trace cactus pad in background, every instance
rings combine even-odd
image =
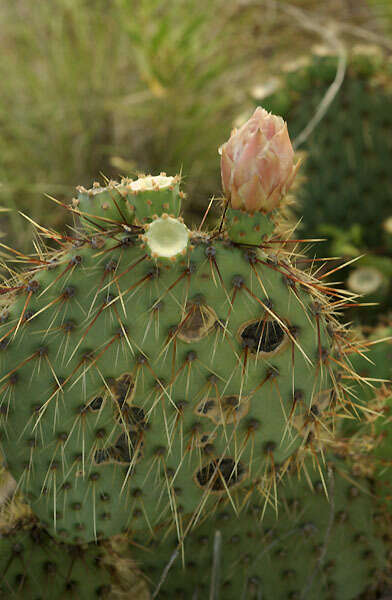
[[[12,598],[16,600],[63,599],[91,600],[95,598],[114,600],[124,598],[139,600],[148,598],[145,586],[127,560],[127,577],[121,570],[123,558],[115,554],[114,548],[107,549],[103,546],[93,544],[81,546],[72,546],[62,543],[57,543],[33,520],[25,522],[14,522],[13,527],[1,531],[0,550],[0,598]]]
[[[208,519],[190,533],[184,544],[184,563],[179,550],[175,561],[168,567],[178,544],[174,531],[164,539],[155,541],[143,549],[137,549],[138,539],[134,540],[133,557],[143,565],[142,569],[154,590],[163,581],[158,598],[174,600],[184,600],[195,597],[206,598],[213,592],[226,600],[263,598],[263,600],[316,599],[352,600],[368,596],[382,579],[387,547],[378,534],[380,517],[377,513],[369,481],[354,474],[343,461],[329,456],[326,465],[322,467],[306,463],[306,477],[293,474],[279,492],[278,518],[273,505],[266,508],[255,494],[244,494],[242,509],[239,515],[220,508]]]
[[[302,461],[301,447],[315,453],[329,436],[336,411],[350,401],[335,372],[344,366],[346,344],[333,312],[347,301],[307,272],[296,269],[282,239],[271,233],[254,245],[254,229],[244,230],[243,245],[231,241],[225,232],[190,232],[178,216],[181,197],[175,177],[168,189],[160,177],[111,184],[105,189],[82,190],[71,210],[80,214],[82,226],[74,240],[41,230],[61,246],[58,252],[41,251],[34,257],[18,257],[30,266],[5,284],[2,290],[10,305],[1,318],[2,444],[9,468],[49,532],[73,544],[156,526],[173,518],[179,535],[183,537],[182,516],[192,514],[195,521],[215,504],[238,504],[237,489],[244,485],[256,486],[262,494],[269,496],[278,464],[283,474],[290,463]],[[257,187],[258,211],[268,223],[271,207],[277,220],[279,204],[295,168],[288,134],[274,152],[263,153],[264,138],[252,140],[248,163],[243,163],[242,177],[261,175],[251,167],[255,159],[262,172],[266,161],[286,160],[285,173],[276,170],[271,190],[279,190],[270,206],[271,194]],[[257,116],[280,124],[279,131],[271,127],[272,137],[284,131],[281,120],[259,109]],[[255,190],[246,186],[240,189],[244,204],[238,211],[249,211],[248,198]],[[244,147],[241,131],[235,141]],[[228,186],[228,202],[234,198]]]
[[[365,403],[370,403],[375,394],[375,390],[383,386],[387,386],[392,384],[392,325],[387,322],[375,328],[365,337],[358,344],[358,351],[348,354],[348,359],[352,367],[353,371],[363,378],[366,378],[370,385],[361,384],[359,388],[358,380],[354,382],[353,392]]]
[[[392,384],[388,388],[384,388],[377,393],[375,407],[381,412],[381,416],[371,425],[371,432],[375,441],[376,445],[372,453],[374,460],[374,467],[377,480],[377,492],[379,499],[390,515],[392,506],[392,446],[391,437],[392,415]]]
[[[111,579],[109,571],[100,562],[102,554],[97,546],[93,545],[84,548],[73,546],[57,545],[44,530],[36,526],[26,531],[13,531],[2,537],[0,547],[0,597],[23,599],[29,600],[33,598],[78,598],[82,599],[99,598],[109,598],[111,590]]]
[[[389,512],[392,505],[392,456],[391,431],[392,401],[392,326],[385,325],[377,328],[369,338],[364,340],[361,354],[355,354],[350,361],[353,367],[361,377],[366,377],[368,381],[367,385],[356,383],[350,386],[357,402],[361,403],[365,408],[364,418],[359,422],[355,417],[345,424],[343,430],[346,437],[346,443],[359,462],[363,462],[375,477],[377,494],[382,503],[386,504]]]

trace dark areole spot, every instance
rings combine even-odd
[[[270,353],[277,349],[283,341],[285,336],[285,332],[277,321],[261,320],[250,324],[243,329],[241,333],[242,343],[243,347],[249,348],[251,352],[255,353],[260,352]]]
[[[224,491],[226,487],[230,488],[241,480],[245,474],[245,469],[240,462],[236,462],[230,458],[225,458],[220,460],[218,459],[213,460],[204,467],[198,471],[196,477],[197,481],[201,487],[207,487],[214,491]]]
[[[89,407],[90,409],[94,411],[98,411],[101,407],[103,402],[103,398],[101,396],[97,396],[90,402]]]
[[[100,449],[95,452],[94,456],[94,460],[96,464],[101,464],[110,460],[111,456],[111,450],[112,449],[109,448],[105,449]]]

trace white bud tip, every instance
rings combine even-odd
[[[188,245],[189,237],[189,231],[185,224],[173,217],[167,217],[157,219],[150,224],[145,236],[147,244],[153,257],[162,258],[173,258],[185,252]]]
[[[154,191],[168,188],[173,185],[175,177],[168,177],[165,175],[154,176],[148,175],[150,176],[145,176],[133,181],[129,184],[130,188],[133,192]]]

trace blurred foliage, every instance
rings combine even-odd
[[[373,14],[380,20],[384,27],[392,34],[392,4],[390,0],[369,0],[369,4],[372,9]]]
[[[106,105],[116,89],[121,93],[116,76],[120,48],[116,36],[115,21],[105,18],[105,2],[99,2],[101,10],[92,11],[90,2],[54,0],[49,3],[35,3],[17,2],[7,10],[4,18],[0,73],[3,84],[0,90],[0,202],[11,207],[26,210],[35,218],[49,217],[52,225],[58,212],[44,196],[44,192],[62,198],[70,195],[73,187],[79,182],[85,182],[98,167],[107,172],[109,148],[112,142],[112,117]],[[13,235],[22,226],[20,218],[13,213]],[[17,238],[21,244],[21,234]]]
[[[283,61],[308,49],[319,38],[315,32],[304,30],[273,1],[247,2],[239,0],[174,0],[170,3],[159,0],[55,0],[33,3],[26,0],[14,0],[0,6],[1,29],[0,50],[0,207],[13,210],[1,213],[0,230],[20,248],[31,249],[29,226],[18,214],[18,209],[47,225],[63,227],[64,214],[44,196],[45,192],[63,201],[71,199],[76,184],[88,186],[102,174],[109,178],[146,172],[182,172],[189,199],[187,212],[191,222],[200,223],[200,206],[206,206],[210,195],[220,195],[218,147],[227,138],[236,116],[241,112],[249,87],[278,71]],[[323,4],[315,0],[296,0],[292,4],[306,9],[317,19],[335,18],[342,23],[358,23],[373,28],[373,19],[364,1],[331,0]]]
[[[219,192],[219,187],[211,188],[211,176],[219,182],[217,148],[224,140],[241,102],[240,83],[246,76],[247,43],[236,46],[233,42],[241,27],[241,20],[230,20],[233,3],[219,0],[212,3],[181,0],[171,3],[163,3],[156,0],[93,2],[86,0],[54,0],[49,3],[30,3],[20,0],[1,9],[3,25],[0,60],[0,75],[3,83],[0,90],[0,203],[4,206],[27,211],[34,219],[44,219],[55,225],[59,211],[44,198],[44,191],[60,199],[71,198],[75,184],[89,185],[102,173],[108,177],[135,174],[139,171],[182,171],[187,188],[188,179],[199,195],[212,191]],[[12,212],[12,237],[23,245],[20,217]]]
[[[320,121],[300,147],[308,153],[303,169],[307,179],[298,194],[299,202],[298,217],[303,217],[302,230],[306,236],[311,237],[318,234],[321,227],[327,223],[346,230],[354,223],[360,224],[363,241],[367,247],[382,252],[382,224],[388,217],[392,217],[392,186],[389,175],[392,152],[392,141],[386,133],[392,126],[392,63],[375,49],[359,47],[350,53],[344,78],[338,92]],[[273,112],[281,114],[287,120],[292,138],[296,141],[305,129],[323,100],[334,80],[338,67],[338,60],[336,56],[313,55],[307,63],[287,73],[275,93],[263,99],[265,107]]]

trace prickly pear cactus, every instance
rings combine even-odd
[[[307,271],[297,270],[283,240],[273,236],[281,199],[298,169],[283,120],[259,109],[245,131],[236,132],[222,152],[229,216],[227,226],[213,232],[189,231],[179,216],[178,178],[150,176],[80,192],[70,209],[82,219],[77,237],[60,236],[41,228],[42,237],[49,236],[61,247],[58,251],[42,250],[32,257],[18,257],[29,266],[3,284],[2,292],[9,305],[1,314],[1,440],[7,464],[33,509],[52,534],[71,543],[80,543],[121,533],[154,528],[172,518],[181,537],[183,515],[192,515],[191,522],[224,500],[234,507],[238,504],[237,489],[254,481],[262,495],[269,493],[278,464],[284,469],[301,461],[303,447],[316,452],[330,434],[336,411],[350,401],[334,371],[345,363],[343,333],[333,314],[346,301]],[[234,160],[238,138],[241,150],[251,143],[240,165]]]
[[[370,482],[353,474],[343,461],[330,456],[325,466],[306,463],[306,477],[298,478],[297,474],[292,475],[279,492],[279,502],[277,508],[271,503],[266,507],[258,495],[249,490],[244,491],[242,509],[238,516],[224,509],[219,509],[187,537],[183,548],[179,548],[174,530],[164,539],[156,538],[141,551],[135,539],[132,554],[139,561],[153,591],[159,589],[158,598],[183,599],[198,597],[206,598],[213,593],[227,600],[262,598],[266,600],[283,599],[320,599],[349,600],[366,597],[382,579],[387,547],[378,534],[380,517],[375,506]]]
[[[376,248],[381,247],[383,238],[386,247],[386,234],[382,225],[391,215],[392,186],[388,166],[391,160],[392,148],[387,132],[392,124],[391,112],[392,102],[391,89],[392,77],[391,64],[378,52],[372,53],[359,49],[349,55],[347,71],[342,85],[326,114],[301,147],[308,154],[303,167],[306,180],[297,195],[300,202],[298,213],[304,228],[304,234],[313,239],[318,234],[330,234],[321,228],[328,223],[347,233],[357,223],[360,227],[361,247]],[[273,94],[263,98],[263,104],[268,109],[283,115],[288,122],[291,136],[295,138],[306,128],[336,74],[338,58],[334,56],[314,55],[311,60],[287,73],[282,84]],[[324,244],[317,251],[325,253]]]

